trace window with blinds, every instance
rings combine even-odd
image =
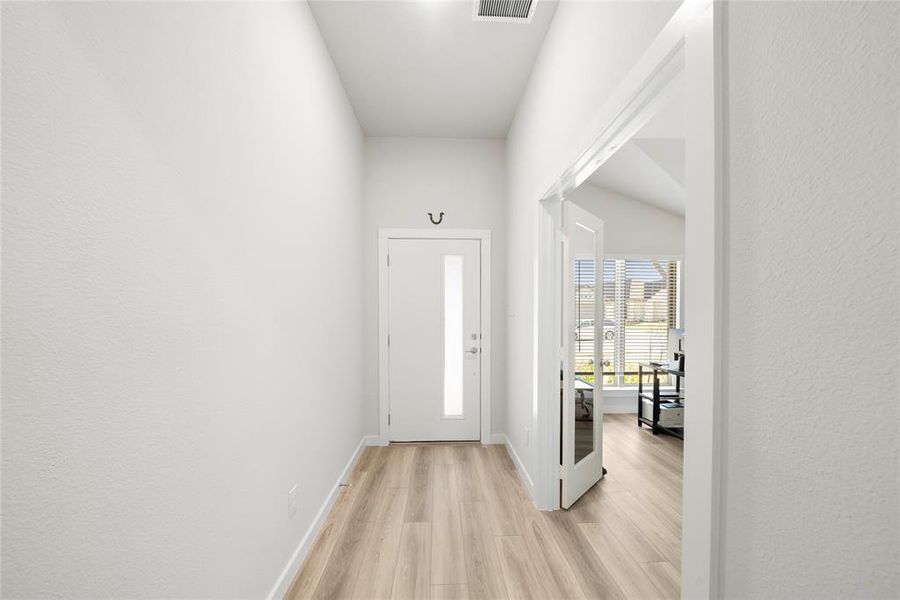
[[[593,342],[602,340],[603,382],[605,386],[632,386],[638,384],[638,364],[672,359],[668,355],[668,336],[670,328],[677,327],[680,317],[679,294],[680,276],[680,261],[664,259],[605,259],[603,267],[603,324],[595,324],[592,319],[579,316],[593,314],[595,268],[592,260],[576,260],[576,283],[581,283],[576,298],[576,370],[586,375],[594,375],[593,365],[586,369],[587,361],[592,360]]]

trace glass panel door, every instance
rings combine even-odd
[[[562,414],[561,505],[566,509],[602,477],[602,398],[604,329],[603,312],[604,307],[602,258],[603,238],[603,225],[600,219],[577,206],[567,202],[564,206],[563,295],[563,373]]]

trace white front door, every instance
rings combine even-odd
[[[562,298],[563,333],[562,340],[563,371],[562,382],[562,409],[561,504],[563,508],[568,508],[602,477],[602,417],[603,413],[602,390],[602,342],[605,329],[603,318],[603,221],[569,201],[563,205],[563,220],[564,260]]]
[[[389,429],[391,441],[440,441],[480,439],[481,316],[480,240],[467,239],[390,239],[388,264],[389,308]]]

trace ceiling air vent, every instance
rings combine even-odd
[[[473,20],[480,21],[530,23],[538,0],[474,0],[473,13]]]

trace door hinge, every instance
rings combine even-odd
[[[387,258],[387,265],[389,268],[390,264],[390,256],[388,253]]]
[[[388,418],[388,425],[392,424],[391,423],[391,414],[389,411]]]
[[[390,347],[390,334],[388,334],[387,337],[387,346]]]

